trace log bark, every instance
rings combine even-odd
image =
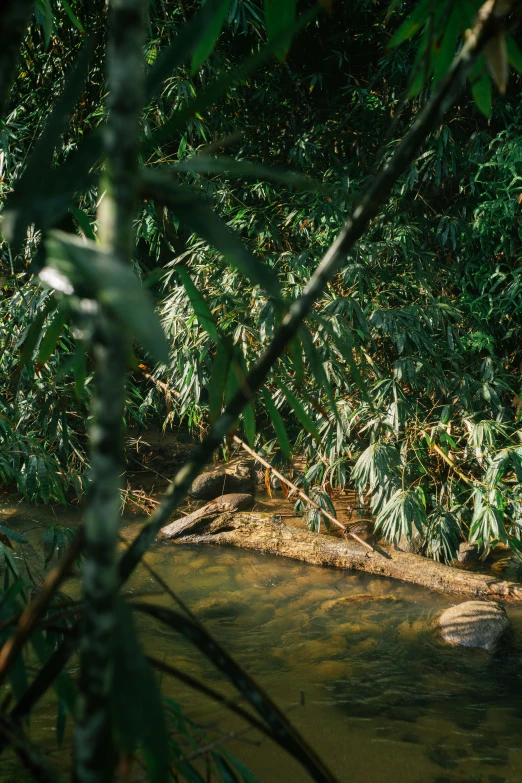
[[[180,518],[174,521],[160,531],[161,538],[175,538],[179,536],[184,532],[192,528],[199,522],[206,522],[226,512],[231,513],[253,507],[254,499],[252,495],[245,493],[232,493],[219,497],[188,515]]]
[[[522,601],[522,584],[501,580],[494,576],[448,566],[417,555],[401,552],[389,547],[378,549],[372,554],[356,542],[313,533],[284,523],[270,514],[253,513],[221,514],[207,524],[204,532],[184,537],[175,543],[206,543],[236,546],[291,558],[313,564],[361,571],[416,584],[439,592],[506,601]]]

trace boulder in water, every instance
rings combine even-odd
[[[222,469],[201,473],[194,481],[191,486],[189,494],[193,499],[212,500],[224,494],[237,493],[253,493],[255,489],[255,482],[250,475],[240,476],[231,474]]]
[[[490,651],[495,649],[511,627],[510,621],[503,607],[498,602],[468,601],[452,607],[443,612],[439,619],[442,638],[449,643],[462,646],[483,648]]]

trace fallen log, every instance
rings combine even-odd
[[[241,510],[247,509],[252,507],[254,503],[254,499],[252,495],[245,493],[231,493],[219,497],[188,515],[182,517],[174,521],[160,531],[160,537],[167,538],[175,538],[185,531],[194,526],[197,522],[212,519],[226,512],[232,513]]]
[[[452,593],[486,599],[522,601],[522,584],[501,580],[494,576],[448,566],[423,557],[386,547],[384,558],[379,552],[371,553],[355,542],[315,533],[285,524],[272,515],[264,513],[225,513],[207,522],[204,530],[192,535],[185,536],[175,543],[206,543],[236,546],[291,558],[313,564],[362,571],[376,575],[389,577],[419,585],[444,593]]]

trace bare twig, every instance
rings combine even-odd
[[[308,496],[305,492],[283,475],[253,450],[242,440],[235,434],[232,439],[259,462],[272,472],[279,480],[284,482],[288,486],[304,500],[317,509],[330,521],[372,552],[377,551],[369,544],[354,533],[346,526],[341,523],[331,514]]]

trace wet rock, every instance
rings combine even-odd
[[[372,521],[366,520],[361,520],[353,523],[348,526],[348,531],[354,533],[360,538],[366,541],[374,538],[374,525]]]
[[[253,493],[255,489],[255,483],[251,476],[252,475],[240,476],[228,473],[222,469],[206,472],[197,477],[191,486],[189,494],[193,499],[212,500],[224,494],[237,493]]]
[[[513,580],[518,582],[522,581],[522,562],[516,558],[507,557],[497,560],[492,566],[492,571],[497,574],[501,575],[503,579]]]
[[[399,551],[419,555],[424,555],[425,547],[423,540],[420,534],[415,534],[409,541],[405,536],[401,536],[396,547]]]
[[[460,544],[457,554],[457,558],[458,562],[463,563],[467,563],[476,562],[479,558],[479,549],[477,544],[469,542],[464,542]]]
[[[254,459],[249,460],[243,460],[235,465],[234,470],[234,475],[243,478],[248,477],[253,479],[255,476],[256,463]]]
[[[441,634],[445,641],[457,645],[482,648],[488,650],[494,650],[506,635],[511,627],[510,621],[503,607],[498,602],[468,601],[452,607],[443,612],[439,619]]]

